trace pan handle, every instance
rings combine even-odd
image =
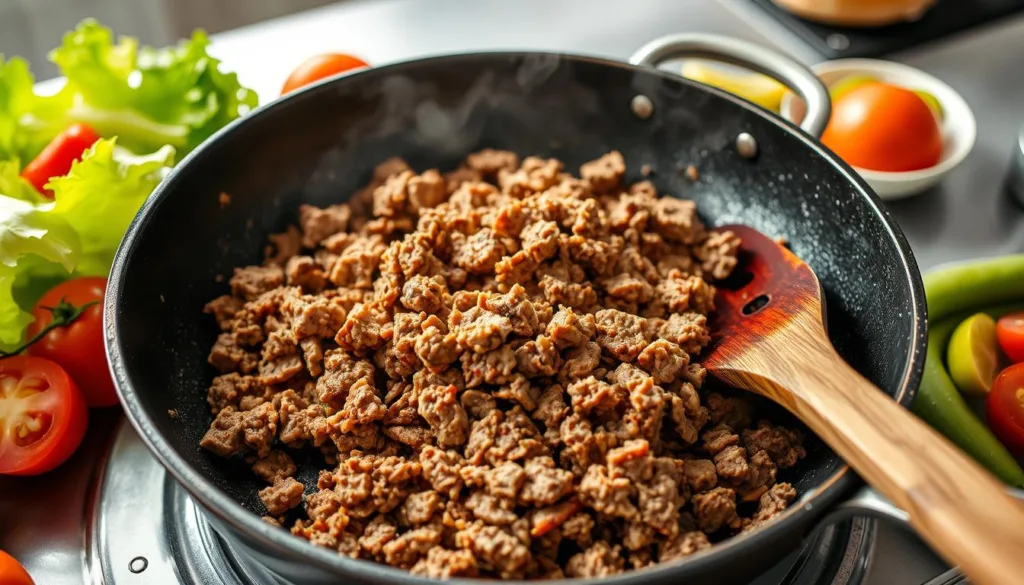
[[[859,489],[848,499],[838,504],[820,520],[816,524],[812,532],[818,531],[829,525],[848,520],[854,517],[866,516],[890,522],[908,530],[912,530],[909,523],[909,515],[895,505],[883,495],[870,486],[864,486]],[[923,585],[970,585],[968,581],[959,568],[955,567]],[[1024,490],[1010,487],[1006,490],[1011,496],[1024,502]]]
[[[791,89],[802,98],[807,105],[807,112],[799,127],[816,139],[821,136],[828,122],[831,111],[831,102],[827,88],[821,80],[805,66],[789,57],[760,45],[734,38],[702,33],[678,33],[653,40],[642,47],[630,57],[629,63],[656,68],[666,60],[681,58],[701,58],[733,64],[769,76]]]

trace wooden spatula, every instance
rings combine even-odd
[[[737,289],[720,288],[711,324],[712,340],[703,363],[712,374],[732,386],[761,394],[790,410],[873,486],[908,513],[912,527],[946,560],[958,566],[978,585],[1009,585],[1024,582],[1024,506],[1008,495],[1004,486],[992,475],[854,370],[836,353],[825,330],[821,287],[811,268],[787,249],[757,231],[743,226],[726,226],[742,239],[740,270],[751,274],[753,280]]]

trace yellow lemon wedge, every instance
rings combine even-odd
[[[690,59],[686,61],[682,67],[681,75],[687,78],[716,87],[745,99],[773,112],[779,111],[782,98],[786,90],[785,86],[767,76],[755,73],[729,69],[703,61]]]
[[[868,83],[877,82],[878,80],[869,76],[863,75],[848,75],[833,83],[829,88],[830,97],[834,103],[850,91]]]
[[[938,99],[932,94],[923,90],[913,90],[933,111],[940,121],[944,118],[944,111]]]
[[[947,363],[952,380],[962,393],[972,396],[985,396],[989,391],[999,368],[999,356],[995,322],[988,314],[978,313],[964,320],[954,331],[947,348]]]

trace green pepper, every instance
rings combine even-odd
[[[1024,487],[1024,470],[968,405],[952,382],[943,360],[946,347],[953,332],[957,325],[976,311],[972,310],[955,314],[932,324],[930,328],[927,354],[921,384],[912,407],[914,412],[1007,484],[1018,487]],[[995,319],[1010,312],[1020,310],[1023,306],[1019,305],[994,307],[983,311]]]
[[[1024,300],[1024,253],[953,265],[930,272],[923,278],[927,297],[930,326],[929,341],[922,381],[912,410],[1009,485],[1024,487],[1024,471],[964,400],[951,379],[943,359],[951,335],[960,322],[980,310],[995,318],[1022,308]],[[1012,302],[1019,303],[1011,306],[998,304]]]
[[[1024,253],[982,260],[974,262],[955,264],[929,272],[923,279],[927,298],[930,323],[937,323],[953,313],[973,308],[981,309],[1003,303],[1024,302]]]

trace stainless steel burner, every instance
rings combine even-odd
[[[114,435],[108,457],[98,471],[87,505],[86,567],[94,583],[106,585],[290,585],[230,548],[210,527],[202,513],[178,484],[167,475],[129,425],[122,418]],[[808,543],[805,549],[788,557],[751,585],[861,585],[873,550],[875,526],[872,520],[856,519],[850,522],[824,528]]]

